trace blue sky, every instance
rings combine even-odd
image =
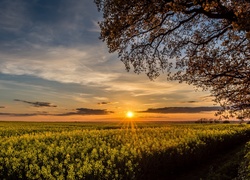
[[[138,119],[166,120],[193,119],[204,117],[212,117],[212,108],[205,111],[199,107],[209,107],[214,105],[208,92],[195,91],[194,87],[176,82],[168,82],[164,74],[154,81],[150,81],[145,74],[138,75],[132,72],[127,72],[123,64],[118,58],[116,53],[110,54],[105,43],[98,39],[100,32],[98,21],[102,21],[102,14],[98,12],[93,1],[78,0],[0,0],[0,120],[97,120],[122,119],[127,110],[135,111]],[[160,110],[166,107],[175,107],[173,111]],[[188,107],[185,115],[182,107]],[[197,108],[192,110],[188,111],[191,106]],[[152,113],[150,109],[157,109]]]

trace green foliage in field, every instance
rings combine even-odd
[[[242,160],[241,168],[239,170],[239,177],[235,180],[243,180],[250,179],[250,141],[246,144],[245,149],[245,154],[243,162]]]
[[[16,125],[12,124],[0,123],[0,179],[105,179],[139,179],[150,178],[152,174],[173,176],[177,171],[189,166],[190,164],[201,163],[203,159],[212,153],[231,147],[238,143],[249,134],[249,126],[227,125],[171,125],[160,127],[148,127],[144,126],[136,129],[119,129],[116,125],[114,129],[103,129],[98,126],[84,126],[81,124],[30,124],[17,123]]]

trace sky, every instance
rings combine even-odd
[[[132,71],[127,73],[124,65],[119,59],[117,53],[109,53],[106,44],[99,39],[100,31],[98,24],[102,19],[102,15],[92,0],[0,0],[0,120],[49,121],[92,121],[125,120],[127,110],[135,113],[134,120],[196,120],[202,118],[214,118],[214,111],[219,108],[213,102],[209,92],[198,91],[192,86],[182,83],[167,81],[164,73],[152,82],[145,74],[136,74]]]

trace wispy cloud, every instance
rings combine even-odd
[[[104,105],[111,104],[111,102],[100,102],[96,104],[100,105]]]
[[[193,104],[194,103],[199,103],[199,101],[195,101],[191,100],[192,101],[182,101],[181,103]]]
[[[18,99],[14,99],[14,101],[16,101],[26,103],[31,105],[35,107],[57,107],[57,106],[52,104],[48,102],[32,102]]]
[[[11,54],[9,53],[1,52],[0,72],[4,74],[23,75],[29,75],[42,78],[47,80],[60,82],[63,83],[75,83],[85,85],[99,85],[113,80],[119,77],[118,74],[111,71],[109,72],[101,70],[101,67],[98,68],[98,63],[104,63],[102,62],[98,62],[101,56],[107,52],[104,50],[104,46],[100,47],[101,46],[92,47],[84,46],[82,47],[74,48],[52,47],[40,47],[36,48],[31,51],[16,52]],[[97,51],[100,53],[99,55],[95,52]]]
[[[165,107],[163,108],[150,108],[144,111],[138,111],[138,113],[161,113],[165,114],[166,112],[166,114],[171,113],[198,113],[210,111],[217,111],[221,109],[220,107]]]
[[[84,85],[88,84],[95,85],[99,85],[117,78],[117,75],[112,72],[102,71],[100,64],[110,60],[106,45],[98,39],[99,33],[88,29],[97,29],[96,23],[100,17],[94,2],[76,1],[67,0],[63,1],[53,1],[49,2],[39,1],[32,1],[28,3],[16,0],[10,1],[4,0],[0,2],[1,7],[0,10],[0,32],[5,27],[7,34],[2,35],[7,38],[0,38],[0,54],[1,58],[0,67],[0,73],[15,75],[29,75],[53,81],[64,83],[75,83]],[[15,29],[19,32],[15,36],[9,29]]]
[[[28,26],[30,22],[30,18],[28,16],[28,3],[24,2],[26,1],[13,0],[9,1],[10,0],[2,0],[0,3],[1,8],[0,17],[0,32],[1,30],[3,31],[13,33],[20,33],[21,29],[26,26],[27,27]]]
[[[108,101],[109,98],[107,97],[102,97],[96,96],[93,98],[99,101]]]
[[[205,101],[209,102],[210,100],[210,102],[214,100],[214,97],[211,95],[208,95],[200,97],[201,100],[207,102]]]
[[[90,44],[92,42],[97,42],[98,38],[94,41],[93,35],[97,34],[96,22],[102,16],[98,11],[93,1],[73,1],[69,0],[59,1],[55,0],[50,2],[46,1],[37,1],[1,0],[0,5],[1,9],[0,14],[0,31],[2,30],[9,35],[15,35],[21,38],[13,37],[16,43],[26,43],[26,45],[31,43],[40,44],[69,45],[76,44],[80,44],[86,41]]]

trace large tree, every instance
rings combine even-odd
[[[110,52],[118,52],[120,58],[125,65],[128,71],[132,66],[136,73],[146,72],[150,79],[154,79],[162,72],[166,73],[169,79],[183,81],[210,91],[215,98],[215,102],[219,103],[224,108],[224,112],[228,112],[233,115],[238,114],[242,117],[250,117],[250,0],[128,0],[95,0],[99,10],[103,12],[103,21],[99,23],[101,30],[101,34],[100,38],[107,43]]]

